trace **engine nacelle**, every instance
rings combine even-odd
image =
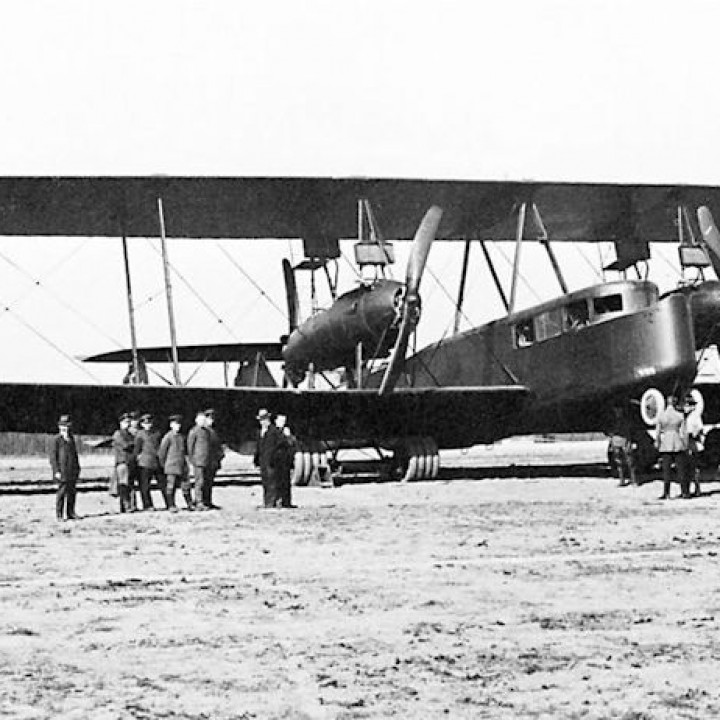
[[[338,298],[329,309],[319,312],[300,325],[289,337],[283,351],[286,367],[293,372],[304,372],[312,362],[315,370],[326,370],[353,365],[357,343],[362,343],[366,357],[386,357],[396,340],[405,286],[400,282],[389,280],[381,280],[371,285],[362,285]]]

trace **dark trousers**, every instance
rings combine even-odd
[[[77,478],[73,477],[67,478],[63,478],[59,481],[58,488],[56,492],[56,513],[57,519],[61,520],[65,517],[72,520],[75,516],[76,484]]]
[[[195,486],[195,501],[200,505],[208,507],[212,507],[212,492],[214,479],[216,470],[208,466],[194,466]]]
[[[278,483],[278,472],[273,468],[265,468],[261,470],[261,475],[263,491],[263,506],[266,508],[276,507],[280,498]]]
[[[158,469],[140,467],[140,492],[143,508],[144,509],[154,508],[150,492],[151,481],[154,478],[165,500],[167,508],[166,487],[166,482],[165,475]]]
[[[612,458],[616,468],[621,485],[627,484],[625,477],[626,475],[626,468],[631,484],[637,484],[637,477],[634,454],[632,450],[621,446],[613,446],[611,449]]]
[[[118,486],[118,493],[120,509],[120,513],[131,512],[136,509],[134,488],[132,486],[131,474],[129,466],[125,463],[121,463],[116,466],[116,471]]]
[[[283,467],[277,471],[277,482],[278,504],[282,507],[292,507],[291,486],[292,488],[291,477],[291,467]]]
[[[191,508],[194,504],[192,497],[190,480],[186,474],[179,475],[177,474],[167,474],[166,499],[168,508],[175,508],[175,494],[178,487],[181,487],[188,508]]]
[[[669,497],[672,480],[672,466],[674,465],[681,491],[681,497],[689,497],[689,483],[687,465],[687,453],[683,451],[678,452],[660,452],[664,486],[663,493],[663,497]]]
[[[690,451],[687,455],[687,464],[686,468],[687,476],[688,489],[693,488],[694,494],[699,496],[700,492],[699,474],[698,463],[698,453]]]

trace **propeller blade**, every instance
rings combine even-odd
[[[388,366],[379,389],[379,394],[383,395],[392,391],[400,375],[406,356],[409,339],[417,324],[420,306],[419,287],[432,243],[435,237],[442,215],[442,210],[436,206],[432,206],[426,213],[415,235],[406,273],[406,284],[401,323],[394,349]]]
[[[705,206],[700,206],[697,211],[698,220],[702,235],[703,241],[709,251],[710,261],[719,279],[720,277],[720,232],[715,224],[711,211]]]
[[[417,295],[430,248],[436,234],[443,211],[438,206],[432,206],[426,213],[415,235],[406,273],[406,292],[407,296]]]
[[[298,327],[299,321],[299,300],[296,281],[294,271],[290,262],[285,258],[282,262],[282,267],[285,286],[288,312],[289,335]]]

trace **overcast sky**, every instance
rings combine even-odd
[[[720,185],[719,103],[716,77],[720,7],[713,1],[676,2],[519,0],[499,2],[288,1],[268,2],[99,2],[17,0],[0,5],[0,174],[58,175],[177,174],[188,175],[315,175],[695,183]],[[3,349],[0,367],[6,379],[89,380],[52,345],[73,356],[128,343],[120,247],[116,241],[0,240],[0,296]],[[180,342],[273,338],[284,329],[279,264],[289,244],[277,242],[259,250],[231,242],[202,244],[173,242],[170,256],[213,312],[176,279]],[[138,298],[156,298],[138,311],[141,342],[155,344],[167,342],[160,261],[148,242],[138,240],[131,249]],[[477,275],[468,303],[468,322],[480,322],[501,312],[477,255]],[[445,293],[430,276],[424,286],[427,340],[452,322]],[[597,278],[587,254],[598,266],[598,249],[564,251],[564,261],[576,288]],[[453,293],[457,287],[460,251],[434,247],[430,266]],[[536,292],[526,291],[526,303],[556,290],[548,267],[532,273]],[[268,302],[228,261],[221,247],[232,254],[272,296]],[[663,283],[673,282],[666,260],[654,263]]]

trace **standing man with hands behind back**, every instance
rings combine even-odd
[[[77,519],[75,513],[76,485],[80,472],[80,468],[75,440],[71,432],[72,423],[69,415],[62,415],[58,422],[58,434],[52,438],[49,450],[49,460],[52,468],[53,478],[58,484],[56,495],[56,516],[58,521],[65,519],[72,520]]]
[[[260,425],[254,462],[260,469],[263,489],[263,508],[275,508],[282,504],[282,475],[286,462],[289,444],[283,432],[273,423],[270,413],[265,409],[260,409],[257,415],[257,419]]]
[[[205,511],[215,507],[212,503],[212,487],[215,475],[220,466],[224,454],[217,434],[212,426],[214,421],[214,412],[211,408],[197,413],[194,427],[190,430],[187,440],[187,450],[190,461],[193,466],[195,481],[195,494],[196,510]]]

